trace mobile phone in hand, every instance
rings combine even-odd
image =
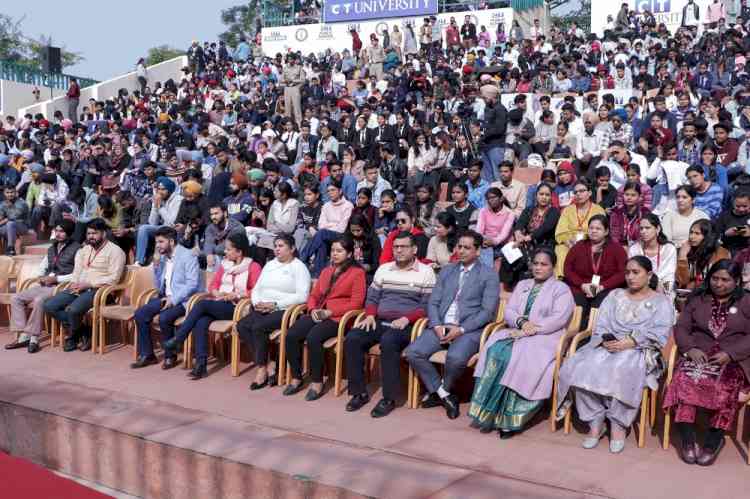
[[[615,341],[618,339],[611,333],[605,333],[602,337],[604,342],[608,342]]]

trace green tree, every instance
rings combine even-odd
[[[46,46],[55,44],[51,37],[42,36],[38,39],[33,39],[24,35],[22,29],[23,18],[16,20],[5,14],[0,14],[0,59],[6,59],[38,69],[42,69],[42,53]],[[74,65],[84,60],[82,54],[73,52],[61,47],[62,68]]]
[[[146,59],[146,65],[149,66],[157,64],[174,58],[185,54],[185,50],[178,49],[167,45],[160,45],[160,46],[149,48]]]
[[[220,19],[227,29],[219,35],[219,39],[224,41],[230,47],[234,47],[238,44],[240,37],[244,36],[247,41],[251,40],[262,25],[277,25],[282,24],[282,20],[292,14],[294,1],[274,0],[253,0],[242,4],[221,10]]]

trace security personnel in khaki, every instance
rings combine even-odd
[[[302,123],[301,95],[301,88],[305,81],[305,74],[302,66],[298,64],[297,55],[292,55],[287,66],[283,69],[282,80],[284,84],[284,100],[285,116],[289,117],[293,116],[298,125]]]
[[[383,47],[379,45],[379,41],[377,35],[374,33],[370,35],[371,45],[366,50],[366,52],[369,64],[369,74],[376,76],[377,80],[379,81],[383,79],[383,66],[385,55]]]

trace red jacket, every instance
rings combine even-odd
[[[332,312],[332,320],[338,322],[345,313],[351,310],[361,309],[364,305],[366,294],[366,277],[364,269],[358,266],[352,266],[337,279],[327,297],[323,298],[330,285],[331,280],[335,270],[334,266],[328,266],[322,272],[311,292],[307,301],[308,312],[314,309],[326,309]]]
[[[565,258],[564,267],[565,280],[569,285],[574,293],[582,294],[581,285],[591,282],[594,271],[592,259],[591,242],[587,239],[574,244]],[[622,245],[609,240],[604,246],[599,262],[598,274],[601,278],[599,285],[608,290],[625,286],[625,268],[627,260],[627,255]]]
[[[396,236],[402,232],[396,228],[390,232],[383,246],[379,263],[382,265],[386,263],[394,261],[393,250],[393,244]],[[425,258],[427,247],[429,240],[422,229],[418,227],[413,227],[409,232],[417,238],[418,252],[417,257],[424,263],[432,263]]]

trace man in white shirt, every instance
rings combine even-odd
[[[375,208],[379,208],[381,204],[381,196],[382,192],[392,188],[391,184],[380,175],[379,165],[369,162],[365,168],[365,179],[364,179],[358,183],[356,189],[358,193],[362,188],[366,188],[370,189],[372,194],[371,203]]]

